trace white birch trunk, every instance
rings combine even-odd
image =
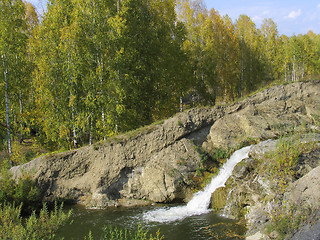
[[[90,117],[90,122],[89,137],[89,145],[93,145],[92,144],[93,140],[92,142],[93,138],[92,135],[93,123],[92,114]]]
[[[75,148],[76,148],[78,147],[77,136],[75,124],[74,108],[72,106],[72,127],[73,131],[72,129],[73,135],[73,143]]]
[[[8,152],[11,157],[12,152],[11,141],[10,125],[9,114],[9,108],[8,91],[8,86],[7,71],[7,67],[5,61],[4,56],[1,56],[2,58],[4,70],[5,89],[5,97],[6,115],[6,121],[7,129],[8,147]],[[12,166],[12,163],[10,159],[10,166]]]
[[[295,82],[296,78],[295,62],[295,54],[293,57],[293,70],[292,77],[292,81]]]
[[[22,116],[23,111],[22,96],[21,89],[19,92],[19,105],[20,121],[20,135],[21,135],[19,140],[21,141],[19,142],[23,142],[23,124],[21,116]]]
[[[285,82],[287,82],[287,68],[286,63],[284,68],[285,78]]]
[[[105,113],[103,107],[102,110],[102,116],[103,130],[103,140],[105,141],[106,140],[105,131],[106,126],[105,121]]]

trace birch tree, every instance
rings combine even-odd
[[[257,87],[261,81],[265,79],[265,75],[263,72],[264,61],[263,60],[263,52],[260,46],[263,46],[262,37],[259,31],[254,23],[248,16],[244,15],[240,15],[235,24],[236,26],[236,33],[239,43],[238,47],[239,49],[240,78],[238,84],[238,96],[241,97],[246,93],[251,91]]]
[[[26,52],[26,37],[25,6],[23,2],[19,0],[2,0],[0,3],[0,52],[1,62],[0,69],[1,73],[0,80],[2,87],[0,91],[5,91],[1,95],[5,95],[5,106],[1,106],[5,108],[6,120],[5,126],[7,131],[7,138],[8,150],[9,156],[12,152],[12,145],[11,147],[12,133],[11,129],[12,122],[10,119],[10,106],[13,102],[9,100],[13,100],[16,93],[24,87],[21,82],[23,71],[23,64]]]

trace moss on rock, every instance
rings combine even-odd
[[[225,206],[227,201],[228,195],[227,189],[225,187],[221,187],[217,189],[216,190],[212,195],[211,198],[211,208],[215,210],[217,212],[221,211]]]

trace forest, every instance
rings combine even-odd
[[[271,19],[265,19],[259,29],[250,17],[242,15],[234,21],[228,16],[222,16],[214,9],[208,10],[202,0],[50,0],[44,13],[39,17],[33,4],[20,0],[0,0],[0,143],[0,149],[12,154],[12,141],[21,141],[32,136],[40,144],[50,150],[78,148],[83,145],[103,140],[110,136],[135,129],[170,116],[189,107],[208,106],[234,101],[261,87],[266,86],[275,81],[290,82],[316,78],[320,72],[320,36],[310,31],[304,35],[285,36],[279,34],[276,23]]]

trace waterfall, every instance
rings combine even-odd
[[[229,210],[230,208],[228,202],[229,204],[229,200],[233,191],[235,188],[234,188],[230,190],[227,196],[226,203],[226,204],[223,211],[222,216],[228,217],[229,215]]]
[[[184,219],[185,218],[191,216],[203,214],[209,212],[210,199],[212,194],[216,189],[220,187],[224,187],[226,182],[231,175],[234,168],[237,164],[247,157],[250,150],[251,146],[248,146],[236,151],[227,161],[222,167],[219,172],[217,176],[213,177],[209,185],[206,186],[204,190],[197,192],[189,202],[186,206],[182,206],[167,208],[163,208],[151,211],[144,213],[144,219],[148,221],[155,222],[170,222]]]

